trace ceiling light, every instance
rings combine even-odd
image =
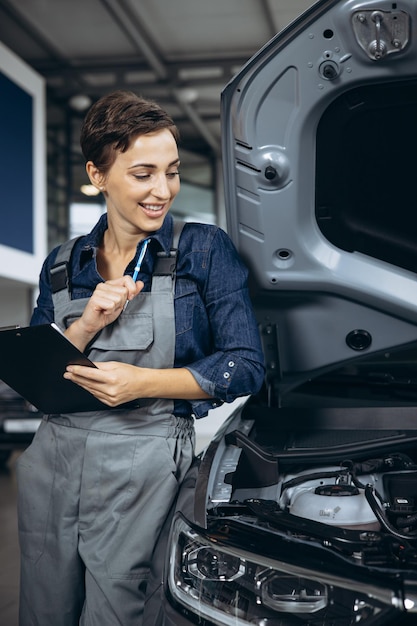
[[[136,84],[140,85],[146,83],[156,83],[157,78],[154,72],[150,71],[130,71],[125,73],[124,77],[126,82],[132,84]]]
[[[178,75],[179,79],[184,81],[189,80],[195,80],[208,79],[219,78],[223,76],[223,68],[220,66],[201,66],[195,67],[183,68],[179,70]]]
[[[84,94],[75,94],[69,100],[70,107],[79,112],[83,112],[91,106],[92,102],[91,98]]]
[[[190,104],[198,100],[199,96],[199,92],[195,88],[189,87],[183,87],[175,90],[176,95],[179,101],[183,103]]]

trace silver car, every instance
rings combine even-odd
[[[211,625],[248,626],[364,626],[417,624],[417,1],[328,0],[317,3],[266,45],[241,70],[222,93],[223,147],[228,231],[250,269],[252,295],[263,340],[267,371],[264,389],[231,415],[189,472],[158,549],[163,571],[159,576],[157,557],[148,606],[148,622],[166,626]]]

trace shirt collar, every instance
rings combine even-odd
[[[89,234],[85,236],[82,248],[82,252],[87,252],[91,253],[92,250],[97,248],[100,244],[104,235],[105,230],[108,228],[107,213],[104,213]],[[158,242],[160,249],[168,254],[171,248],[173,232],[173,217],[168,213],[160,229],[150,234],[150,238]]]

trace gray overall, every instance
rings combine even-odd
[[[18,501],[21,572],[20,626],[141,626],[147,579],[153,550],[163,523],[193,457],[194,431],[192,420],[173,416],[173,400],[140,400],[137,408],[45,416],[32,444],[18,460],[19,497]],[[110,328],[105,328],[93,344],[89,357],[94,361],[117,360],[149,368],[173,368],[175,347],[174,286],[173,274],[153,275],[151,292],[138,295]],[[82,314],[87,299],[72,300],[65,288],[54,295],[55,320],[63,329]]]

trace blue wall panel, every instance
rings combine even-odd
[[[34,224],[33,167],[33,97],[0,72],[0,244],[33,254],[34,248],[33,234]]]

